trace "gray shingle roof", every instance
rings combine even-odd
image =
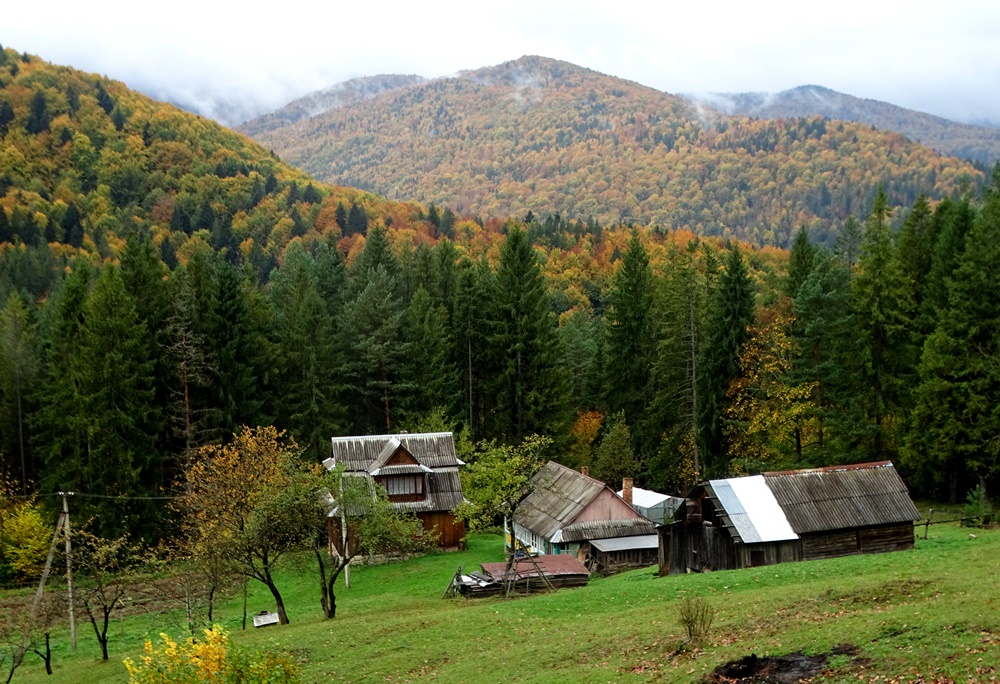
[[[459,461],[456,456],[452,432],[435,433],[405,434],[341,437],[331,438],[331,457],[336,463],[344,466],[346,470],[368,470],[385,462],[395,452],[400,444],[420,463],[431,468],[459,466]]]
[[[909,496],[906,486],[889,461],[794,471],[763,473],[765,481],[783,510],[793,530],[798,534],[912,521],[921,517]]]
[[[551,539],[556,532],[571,523],[580,513],[606,487],[604,483],[554,462],[550,461],[533,478],[534,489],[518,507],[514,520],[523,527],[547,539]]]
[[[332,457],[323,462],[330,469],[342,464],[347,475],[371,479],[371,473],[388,476],[412,473],[427,473],[427,495],[424,500],[413,502],[397,502],[393,504],[397,509],[414,512],[450,511],[464,500],[458,470],[461,463],[456,456],[452,433],[433,433],[342,437],[332,438]],[[384,465],[401,446],[417,460],[420,465],[404,464]]]

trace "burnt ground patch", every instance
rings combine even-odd
[[[860,664],[860,659],[856,658],[859,651],[855,646],[845,644],[837,646],[829,652],[813,655],[808,655],[798,652],[780,656],[766,656],[760,657],[755,654],[731,661],[719,666],[705,677],[704,681],[709,684],[791,684],[817,676],[827,669],[827,661],[834,656],[845,656],[850,657]]]

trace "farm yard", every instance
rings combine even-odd
[[[823,681],[1000,682],[1000,532],[934,524],[926,541],[920,526],[915,550],[722,572],[656,577],[654,567],[605,578],[593,577],[586,587],[513,599],[440,599],[458,564],[468,569],[502,558],[503,541],[499,536],[471,535],[465,552],[433,554],[398,564],[353,568],[350,589],[338,589],[338,618],[321,620],[318,584],[307,556],[288,562],[282,575],[290,624],[241,632],[242,597],[233,595],[216,608],[215,622],[227,630],[233,643],[254,647],[275,644],[302,663],[304,682],[358,682],[700,682],[722,664],[740,659],[801,653],[823,663],[818,678]],[[186,634],[183,610],[159,604],[152,613],[126,615],[111,626],[109,648],[112,660],[103,663],[90,625],[79,623],[79,651],[71,655],[65,630],[53,633],[53,676],[46,676],[41,660],[30,653],[14,682],[128,682],[123,657],[139,658],[146,638],[158,643],[161,632],[177,640]],[[678,613],[682,600],[702,597],[716,615],[703,639],[689,643]],[[274,608],[266,588],[250,585],[249,612]],[[8,592],[5,603],[19,599]]]

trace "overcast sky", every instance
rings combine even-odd
[[[213,100],[267,112],[302,94],[358,76],[397,73],[437,77],[535,54],[557,58],[672,93],[775,91],[812,83],[962,121],[989,120],[1000,123],[1000,3],[995,0],[793,2],[789,0],[697,2],[614,2],[591,0],[513,0],[489,5],[466,0],[387,2],[378,1],[220,2],[213,0],[146,2],[114,0],[52,0],[42,5],[12,1],[2,12],[0,43],[51,61],[107,75],[145,93],[212,114]]]

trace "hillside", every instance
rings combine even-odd
[[[241,132],[251,136],[257,136],[276,129],[291,125],[303,119],[315,116],[331,110],[360,103],[387,92],[426,82],[425,78],[415,75],[383,75],[353,79],[328,88],[308,94],[289,103],[280,109],[247,122],[240,127]]]
[[[354,186],[398,198],[445,204],[461,213],[491,216],[558,213],[608,223],[625,221],[693,231],[700,234],[741,237],[759,244],[787,245],[793,229],[805,224],[814,238],[829,242],[847,216],[866,214],[878,183],[884,183],[892,205],[909,206],[922,191],[936,199],[983,180],[973,165],[938,155],[896,133],[875,131],[861,124],[805,118],[770,121],[736,117],[703,117],[687,100],[563,62],[539,57],[524,57],[516,61],[385,92],[362,103],[345,106],[254,136],[285,160],[328,182]],[[239,130],[260,131],[263,124],[253,121]]]
[[[821,116],[825,118],[857,122],[902,134],[943,154],[976,161],[991,166],[1000,158],[1000,129],[993,127],[968,125],[876,100],[859,98],[816,85],[806,85],[776,93],[717,93],[687,96],[692,102],[712,107],[728,115],[773,119]]]
[[[363,206],[371,222],[394,223],[399,230],[423,226],[423,210],[415,204],[390,203],[350,188],[329,188],[280,160],[254,141],[211,121],[141,95],[119,82],[6,49],[0,52],[0,255],[0,295],[16,287],[38,297],[44,296],[61,266],[80,256],[98,262],[119,257],[128,235],[150,234],[164,262],[172,269],[199,251],[224,251],[231,262],[248,264],[260,279],[266,279],[291,239],[308,236],[312,241],[336,228],[337,207]]]
[[[338,614],[334,620],[322,620],[314,567],[306,557],[283,568],[279,576],[292,624],[241,631],[242,600],[234,589],[219,599],[213,622],[227,629],[232,643],[251,650],[276,646],[301,662],[304,682],[498,682],[515,680],[522,683],[597,682],[694,684],[723,664],[756,653],[760,658],[799,652],[816,655],[847,645],[858,648],[854,655],[832,655],[813,681],[922,682],[996,682],[1000,624],[994,606],[1000,597],[994,569],[1000,534],[986,531],[934,525],[927,540],[918,537],[915,550],[733,571],[656,577],[651,568],[591,581],[587,587],[512,599],[441,600],[441,594],[458,565],[467,572],[502,557],[501,538],[471,534],[467,552],[431,555],[401,563],[353,568],[350,590],[338,583]],[[163,632],[178,640],[187,636],[180,600],[163,599],[147,608],[137,599],[116,619],[110,641],[111,662],[102,663],[92,630],[79,626],[79,650],[69,652],[67,630],[61,625],[52,631],[53,675],[47,675],[40,659],[30,653],[14,682],[57,684],[84,681],[109,684],[129,681],[121,658],[141,659],[144,639],[161,649]],[[683,599],[702,597],[715,611],[710,631],[700,643],[688,643],[679,615]],[[249,584],[250,612],[273,608],[273,601],[259,582]]]

